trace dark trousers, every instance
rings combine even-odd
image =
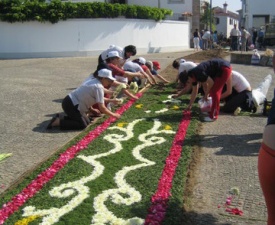
[[[238,37],[236,36],[232,36],[231,39],[231,48],[233,51],[237,51],[238,49]]]
[[[246,106],[247,99],[249,97],[247,96],[247,92],[250,92],[246,90],[239,93],[233,89],[233,91],[231,95],[226,98],[225,99],[225,104],[222,108],[222,111],[228,113],[232,113],[239,107],[243,108],[241,109],[245,111],[247,111],[244,109],[248,108]]]
[[[272,100],[272,104],[271,108],[269,112],[268,120],[267,124],[269,125],[270,124],[275,124],[275,88],[274,90],[274,96]]]
[[[78,109],[78,105],[74,106],[70,97],[68,95],[63,99],[62,103],[62,107],[66,115],[64,118],[60,119],[60,129],[63,130],[81,130],[85,128],[88,124],[85,121]]]

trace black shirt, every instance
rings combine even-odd
[[[206,61],[201,63],[196,67],[188,71],[188,76],[191,77],[195,78],[196,82],[195,82],[191,85],[197,85],[197,82],[205,82],[209,76],[210,77],[212,78],[219,77],[222,75],[222,67],[226,67],[230,68],[231,66],[229,62],[225,60],[217,58],[218,59],[214,59]]]

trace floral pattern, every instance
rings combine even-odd
[[[132,224],[160,224],[165,216],[168,201],[171,194],[172,182],[179,159],[181,155],[182,145],[191,119],[190,112],[184,112],[183,117],[177,132],[173,131],[171,126],[163,124],[157,119],[153,119],[153,126],[137,137],[140,143],[132,149],[132,154],[140,163],[130,166],[125,166],[115,174],[114,180],[118,188],[105,190],[95,197],[93,207],[96,213],[92,217],[91,224],[97,225],[110,224],[117,224],[121,225]],[[104,173],[104,167],[98,159],[114,154],[122,150],[122,142],[128,141],[135,136],[134,131],[134,127],[145,119],[138,119],[128,123],[124,122],[120,122],[113,126],[109,126],[117,120],[114,118],[110,118],[93,130],[75,145],[69,148],[47,169],[40,174],[20,193],[14,197],[0,209],[0,224],[2,224],[29,199],[33,197],[44,185],[54,177],[56,173],[60,170],[81,151],[85,148],[106,129],[111,130],[108,134],[104,136],[105,140],[112,144],[113,148],[101,154],[87,156],[83,155],[77,156],[93,168],[91,174],[74,181],[62,184],[52,188],[49,192],[50,196],[56,198],[65,198],[72,196],[65,206],[58,208],[54,207],[46,209],[37,209],[35,206],[29,205],[23,208],[23,219],[19,220],[15,225],[26,225],[38,218],[41,220],[40,225],[46,225],[55,224],[64,215],[72,211],[82,203],[89,195],[90,191],[86,183],[96,179]],[[147,148],[154,145],[160,145],[167,140],[159,134],[176,134],[169,155],[166,159],[165,165],[155,194],[151,198],[151,205],[149,209],[146,218],[141,218],[135,217],[126,219],[117,217],[105,204],[106,201],[111,199],[114,204],[128,206],[140,201],[142,197],[141,193],[125,181],[125,176],[131,171],[144,167],[149,167],[155,164],[155,162],[145,158],[141,153],[143,149]],[[116,112],[121,114],[127,110],[136,100],[130,100]],[[165,112],[170,109],[165,108],[155,112],[156,114]],[[138,110],[143,108],[142,103],[135,106]],[[137,94],[140,97],[142,93]],[[120,131],[118,135],[116,130]]]

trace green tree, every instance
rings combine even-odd
[[[205,2],[204,12],[201,16],[200,21],[201,24],[205,24],[203,25],[207,27],[206,28],[212,31],[214,31],[216,28],[214,14],[212,9],[210,9],[210,6],[208,2]],[[210,18],[211,20],[211,30],[210,27]]]

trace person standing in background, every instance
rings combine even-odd
[[[274,97],[273,97],[271,109],[269,113],[267,124],[264,129],[262,142],[259,153],[258,160],[258,170],[260,183],[264,196],[267,208],[268,220],[267,225],[275,225],[275,88],[274,90]]]
[[[247,46],[248,38],[251,36],[249,32],[242,26],[241,29],[241,51],[247,51]]]
[[[258,41],[257,39],[259,49],[262,50],[260,49],[264,48],[264,33],[263,28],[260,28],[259,32],[258,33]]]
[[[252,42],[256,49],[256,41],[258,36],[258,32],[256,28],[254,26],[252,29]]]
[[[201,37],[199,31],[198,33],[198,29],[195,29],[195,33],[194,31],[193,36],[194,49],[195,51],[199,51],[200,47],[199,45]]]
[[[231,50],[234,51],[238,51],[238,47],[239,31],[236,27],[236,24],[234,24],[234,29],[233,27],[230,33],[231,43]]]
[[[274,90],[274,94],[271,108],[269,112],[267,123],[264,129],[263,136],[258,158],[258,170],[260,183],[266,203],[267,209],[268,218],[267,225],[275,225],[275,88]],[[275,74],[275,54],[273,57],[273,69]]]
[[[209,47],[209,46],[211,39],[211,35],[210,31],[209,31],[206,29],[202,37],[203,46],[203,50],[207,50]]]

